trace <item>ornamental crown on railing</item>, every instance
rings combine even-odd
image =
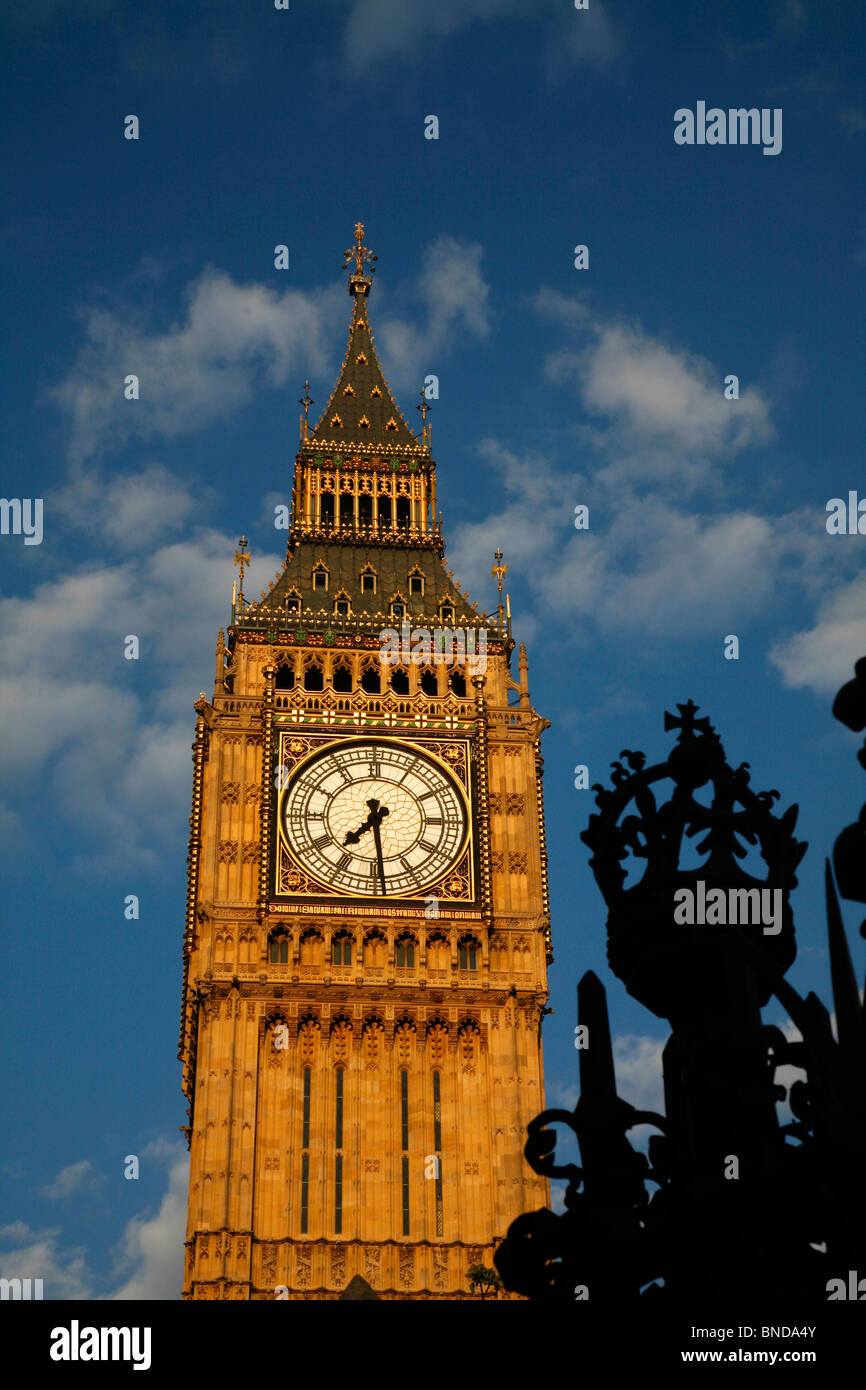
[[[696,718],[698,707],[689,702],[678,706],[680,717],[665,713],[665,730],[678,729],[678,740],[667,761],[647,768],[644,753],[625,749],[612,764],[614,791],[593,785],[600,814],[593,814],[581,838],[593,851],[590,865],[607,904],[613,908],[621,898],[669,888],[682,880],[709,877],[716,883],[727,880],[745,887],[773,885],[786,891],[796,886],[795,870],[808,846],[792,836],[799,809],[794,805],[779,819],[771,811],[780,794],[774,790],[755,793],[750,787],[749,763],[742,763],[734,770],[727,764],[723,747],[708,718]],[[748,854],[741,841],[758,846],[768,872],[763,881],[746,873],[739,862]],[[688,870],[679,867],[683,837],[692,838],[703,837],[695,848],[708,856],[701,866]],[[621,862],[628,855],[647,861],[641,881],[629,890],[622,887],[627,876]],[[673,796],[659,806],[650,785],[667,779],[674,783]],[[711,783],[714,796],[709,804],[696,798],[695,791]],[[632,799],[639,812],[618,820]]]
[[[674,968],[689,968],[691,950],[711,951],[712,939],[685,944],[683,926],[699,924],[704,932],[734,927],[759,936],[784,970],[795,957],[793,918],[787,896],[797,882],[795,871],[807,847],[793,836],[799,808],[794,804],[779,818],[772,811],[780,792],[751,790],[749,763],[730,768],[721,742],[708,717],[698,718],[698,707],[690,701],[677,707],[680,715],[664,714],[665,731],[677,730],[677,742],[666,761],[647,767],[644,753],[626,749],[613,764],[613,791],[595,783],[597,812],[580,838],[593,850],[589,865],[608,906],[609,961],[613,969],[648,1006],[666,1016],[668,990],[658,991],[646,979],[648,949],[671,954]],[[746,871],[747,845],[756,848],[767,870],[762,878]],[[698,866],[683,867],[684,840],[695,840],[695,853],[707,856]],[[645,860],[645,869],[639,880],[627,888],[625,860],[632,867]],[[671,797],[660,805],[651,787],[662,782],[674,783]],[[709,789],[702,799],[696,794],[703,788]]]

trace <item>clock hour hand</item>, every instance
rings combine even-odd
[[[386,892],[383,855],[381,841],[380,824],[383,818],[389,814],[389,808],[381,805],[377,799],[372,798],[367,802],[370,812],[366,821],[355,831],[348,831],[344,840],[344,845],[359,843],[361,836],[368,830],[372,829],[374,838],[381,891],[384,896]]]

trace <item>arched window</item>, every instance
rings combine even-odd
[[[508,956],[507,949],[504,938],[496,936],[490,938],[490,968],[494,971],[503,971],[507,969],[508,961]]]
[[[312,575],[312,582],[314,590],[319,591],[326,591],[328,587],[328,571],[324,564],[320,563],[313,568]]]
[[[392,503],[390,497],[380,496],[378,500],[378,522],[380,529],[390,529],[392,521]]]
[[[334,1229],[336,1234],[340,1234],[342,1230],[343,1184],[343,1120],[344,1098],[344,1069],[338,1066],[335,1079],[336,1086],[335,1143],[335,1157],[334,1200]]]
[[[403,496],[399,496],[396,502],[396,521],[397,529],[404,532],[409,530],[411,504],[409,498]]]
[[[350,966],[352,957],[352,937],[347,933],[341,933],[332,939],[332,964],[339,966]]]
[[[289,592],[286,602],[287,613],[291,615],[299,615],[301,611],[301,596],[295,589]]]
[[[376,572],[371,566],[367,566],[361,572],[361,593],[376,593]]]
[[[447,970],[450,960],[450,951],[447,939],[442,933],[436,933],[427,938],[427,963],[429,968],[433,970]]]
[[[373,500],[370,494],[361,493],[359,497],[358,511],[359,519],[359,525],[363,527],[368,527],[372,525],[373,515]],[[362,591],[366,591],[363,585],[362,586]]]
[[[308,1230],[309,1202],[309,1157],[310,1135],[311,1086],[312,1072],[311,1068],[306,1067],[303,1072],[302,1144],[301,1173],[301,1192],[300,1229],[302,1234],[306,1234]]]
[[[354,500],[351,494],[343,493],[340,499],[340,524],[344,527],[351,527],[354,523]]]
[[[270,963],[274,963],[287,964],[289,959],[289,942],[287,937],[281,933],[274,933],[269,939],[269,959]]]
[[[458,945],[458,969],[476,971],[480,957],[480,945],[474,938],[466,937]]]
[[[324,684],[324,680],[322,668],[317,664],[311,664],[306,669],[304,675],[304,690],[310,692],[319,692],[323,690]]]
[[[416,940],[412,935],[407,933],[397,939],[395,953],[396,968],[414,968],[415,962],[415,949],[417,944]]]
[[[426,695],[435,697],[438,693],[438,685],[437,676],[434,670],[428,668],[421,673],[420,682],[421,691]]]
[[[402,1158],[401,1162],[402,1212],[402,1228],[404,1236],[408,1236],[410,1232],[410,1200],[409,1177],[409,1158],[408,1154],[409,1144],[409,1075],[407,1070],[403,1069],[400,1074],[401,1100],[401,1140]]]
[[[321,953],[323,942],[321,935],[312,927],[302,937],[300,943],[300,964],[305,965],[321,965]]]
[[[322,493],[320,500],[320,515],[322,527],[326,529],[332,529],[334,521],[334,497],[332,493]]]
[[[436,1234],[440,1236],[444,1233],[441,1164],[440,1156],[442,1147],[441,1112],[441,1075],[438,1070],[433,1072],[433,1108],[434,1130],[434,1149],[437,1159],[435,1174],[436,1222]]]
[[[280,664],[277,670],[275,685],[276,690],[283,691],[291,691],[294,687],[295,681],[294,666],[285,661]]]
[[[352,674],[351,669],[341,664],[333,670],[332,677],[333,690],[338,693],[349,693],[352,689]]]
[[[366,667],[362,674],[361,683],[361,687],[366,693],[377,694],[381,693],[381,688],[380,673],[378,665],[374,666],[371,664]]]
[[[409,695],[409,677],[407,672],[400,668],[395,668],[391,677],[391,688],[394,693],[400,695]]]
[[[375,970],[384,967],[386,956],[386,940],[380,931],[372,931],[366,936],[364,944],[364,964]]]
[[[458,697],[465,698],[466,694],[466,685],[465,676],[460,670],[455,670],[451,673],[449,682],[452,690]]]

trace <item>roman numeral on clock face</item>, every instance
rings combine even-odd
[[[312,841],[312,846],[317,849],[321,849],[332,842],[329,834],[325,834]]]
[[[350,863],[352,858],[351,854],[345,853],[341,857],[336,866],[338,871],[342,871],[346,869]]]
[[[437,847],[423,839],[418,841],[418,848],[428,853],[434,853]]]

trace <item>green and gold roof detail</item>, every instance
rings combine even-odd
[[[350,269],[348,288],[354,302],[347,350],[337,384],[316,427],[308,428],[309,386],[305,390],[286,563],[260,598],[251,603],[243,597],[243,567],[249,560],[242,541],[236,562],[241,564],[238,602],[233,607],[233,626],[238,630],[281,630],[289,626],[312,632],[319,629],[360,637],[392,623],[396,614],[423,627],[485,628],[503,637],[502,617],[480,613],[444,563],[444,548],[435,496],[435,464],[431,454],[426,401],[422,399],[420,438],[416,438],[397,407],[378,359],[366,311],[375,258],[364,244],[364,227],[355,225],[355,245],[345,254]],[[348,499],[350,520],[345,520],[340,502]],[[379,507],[386,506],[388,521],[381,520]],[[329,515],[323,514],[328,496]]]
[[[310,447],[330,451],[351,450],[352,446],[408,446],[420,453],[422,449],[394,400],[378,359],[367,314],[367,300],[372,278],[363,272],[367,262],[375,259],[363,244],[363,224],[357,223],[355,231],[356,247],[345,254],[356,262],[348,287],[354,301],[348,344],[339,379],[319,421],[309,436]]]
[[[272,612],[284,606],[291,597],[299,596],[302,610],[332,610],[341,591],[350,599],[352,615],[371,619],[378,615],[387,615],[391,601],[404,602],[407,617],[436,616],[443,601],[453,607],[453,618],[443,625],[471,626],[480,616],[449,574],[439,556],[428,548],[351,545],[305,541],[299,544],[273,587],[253,608],[253,612]],[[327,577],[327,590],[314,588],[313,574],[318,567],[324,567]],[[411,593],[410,578],[413,574],[423,579],[423,594]],[[364,591],[361,580],[364,572],[374,575],[375,591]],[[340,617],[335,617],[334,626],[341,628]]]

